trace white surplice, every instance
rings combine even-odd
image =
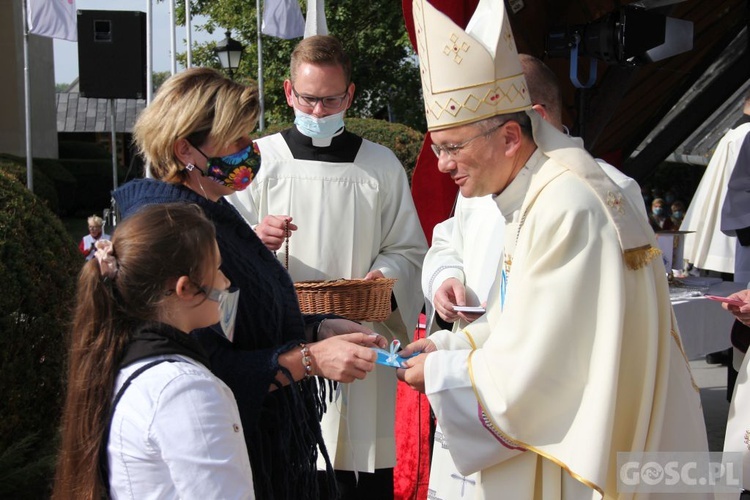
[[[353,162],[329,162],[295,159],[281,133],[256,140],[262,159],[260,171],[248,189],[232,196],[230,200],[252,226],[268,215],[289,214],[298,228],[289,240],[289,271],[294,281],[363,278],[370,270],[381,270],[386,277],[397,279],[393,291],[398,307],[384,323],[366,324],[389,339],[398,338],[404,346],[409,343],[422,307],[420,284],[421,265],[427,246],[414,206],[405,172],[395,155],[385,147],[363,140]],[[394,426],[396,378],[393,368],[379,366],[363,380],[341,385],[340,397],[328,409],[322,420],[323,435],[335,469],[370,472],[395,466]],[[278,251],[279,260],[285,262],[285,246]]]
[[[707,445],[699,395],[680,344],[678,330],[671,309],[664,267],[652,250],[658,246],[646,221],[616,186],[595,173],[587,159],[585,168],[571,164],[584,157],[559,135],[545,141],[552,144],[551,159],[537,151],[512,184],[495,199],[510,223],[506,226],[504,259],[510,272],[503,306],[500,280],[496,280],[489,295],[487,314],[459,332],[437,332],[431,337],[440,350],[428,355],[425,367],[426,391],[442,429],[442,437],[462,477],[477,472],[474,498],[544,499],[631,498],[617,492],[616,452],[667,451],[707,451]],[[444,478],[461,484],[463,478]]]
[[[750,123],[745,123],[727,132],[720,141],[710,161],[687,210],[680,229],[694,232],[685,236],[684,258],[698,268],[726,273],[735,273],[735,238],[723,234],[720,229],[722,208],[726,196],[728,183],[734,168],[741,145],[745,137],[750,131]]]

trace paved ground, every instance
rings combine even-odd
[[[696,384],[700,387],[704,415],[706,423],[709,446],[710,451],[722,451],[724,435],[729,406],[726,397],[727,367],[718,364],[710,365],[701,359],[690,362]]]

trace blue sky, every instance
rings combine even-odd
[[[169,71],[171,67],[169,23],[169,5],[167,1],[153,1],[153,57],[154,71]],[[55,83],[71,83],[78,75],[78,66],[77,43],[64,40],[54,39]],[[146,11],[148,0],[76,0],[76,8],[80,10],[103,10]],[[220,29],[211,36],[204,31],[199,31],[195,28],[202,23],[200,19],[194,19],[192,35],[193,42],[203,42],[209,40],[220,40],[224,38],[224,32]],[[186,37],[186,28],[178,26],[176,30],[176,53],[182,53],[186,51],[185,41]],[[175,0],[177,6],[185,0]],[[180,68],[178,63],[178,72]]]

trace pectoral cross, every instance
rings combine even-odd
[[[460,475],[455,473],[451,474],[452,479],[453,478],[462,481],[461,488],[461,497],[463,498],[465,490],[466,483],[469,483],[473,485],[476,485],[476,481]]]

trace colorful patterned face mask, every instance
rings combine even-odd
[[[207,161],[207,172],[196,166],[191,166],[198,169],[204,177],[207,177],[217,183],[228,187],[236,191],[241,191],[247,188],[255,177],[260,168],[260,155],[255,143],[251,143],[250,145],[233,154],[221,157],[209,157],[199,148],[193,145],[193,147],[205,157]]]

